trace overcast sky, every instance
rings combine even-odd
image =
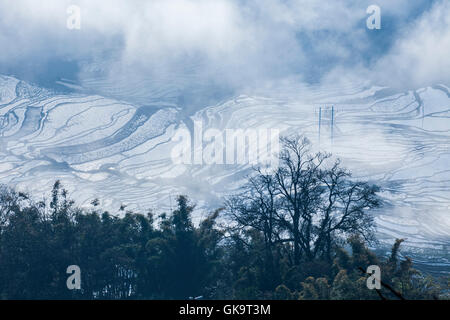
[[[12,74],[30,81],[68,77],[80,80],[92,71],[92,66],[101,65],[103,75],[113,79],[120,74],[126,74],[130,77],[152,77],[158,79],[170,74],[184,78],[194,74],[198,82],[211,82],[233,90],[245,87],[260,87],[286,79],[313,84],[368,80],[374,84],[405,88],[414,88],[441,83],[450,84],[450,1],[362,0],[315,1],[311,0],[154,0],[145,1],[126,0],[0,0],[0,73]],[[366,28],[367,8],[371,3],[381,7],[381,30],[370,30]],[[81,7],[81,30],[66,29],[68,15],[66,9],[72,4]]]

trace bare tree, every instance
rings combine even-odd
[[[365,182],[353,180],[349,171],[341,167],[340,160],[332,162],[331,155],[326,153],[311,153],[310,142],[304,137],[298,136],[294,138],[282,138],[283,149],[280,155],[280,166],[271,173],[264,173],[259,169],[255,169],[255,174],[243,188],[242,193],[228,199],[227,204],[228,212],[239,228],[254,228],[264,235],[268,258],[272,259],[271,254],[274,244],[282,242],[291,244],[292,250],[293,262],[296,266],[303,260],[310,261],[317,258],[331,259],[333,245],[353,234],[358,234],[368,239],[373,238],[373,218],[366,211],[380,205],[377,195],[378,187]]]

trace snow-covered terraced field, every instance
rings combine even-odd
[[[341,158],[346,166],[351,169],[355,177],[371,180],[382,187],[386,205],[377,212],[378,237],[384,243],[391,243],[395,237],[405,237],[407,246],[416,250],[435,250],[443,260],[439,261],[448,267],[450,239],[450,101],[449,88],[442,85],[405,92],[394,92],[385,88],[356,86],[329,88],[315,88],[299,89],[294,95],[275,98],[241,95],[212,106],[204,106],[189,114],[176,103],[176,99],[163,100],[164,93],[147,104],[136,104],[95,95],[76,93],[61,94],[37,87],[11,77],[1,76],[0,81],[0,183],[6,183],[38,195],[44,195],[56,179],[62,180],[77,201],[85,205],[95,198],[99,198],[104,206],[116,213],[121,204],[128,204],[128,209],[166,208],[171,205],[175,194],[187,194],[203,208],[218,206],[223,196],[237,191],[244,178],[250,171],[250,165],[176,165],[170,155],[175,143],[170,139],[177,128],[192,128],[192,122],[202,120],[204,129],[213,128],[221,130],[230,129],[264,128],[279,129],[282,134],[301,133],[309,137],[315,148],[328,151]]]

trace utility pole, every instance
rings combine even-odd
[[[319,114],[318,129],[318,136],[319,146],[320,144],[321,128],[321,121],[322,111],[322,107],[319,107]]]
[[[333,104],[331,111],[331,142],[333,142],[334,126],[334,106]]]

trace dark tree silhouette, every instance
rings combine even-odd
[[[351,180],[351,175],[346,169],[342,168],[339,159],[331,163],[331,155],[320,153],[311,154],[309,141],[305,138],[297,137],[292,139],[284,138],[279,168],[270,173],[263,173],[260,169],[256,169],[256,173],[243,188],[241,194],[229,198],[227,202],[228,213],[240,228],[253,228],[263,233],[270,266],[272,247],[275,242],[292,243],[294,264],[298,265],[302,261],[312,261],[317,258],[323,258],[331,262],[333,247],[351,235],[358,234],[369,240],[373,239],[373,220],[368,210],[378,207],[380,202],[377,196],[378,187],[367,182]]]
[[[290,140],[285,138],[280,167],[271,174],[257,170],[241,193],[228,199],[222,226],[217,223],[222,210],[218,210],[196,224],[192,219],[196,207],[184,196],[178,196],[175,210],[155,216],[151,211],[143,214],[126,211],[123,204],[114,215],[102,210],[98,199],[92,200],[90,210],[77,207],[59,181],[54,184],[49,198],[35,203],[32,197],[4,186],[0,186],[0,299],[187,299],[194,296],[212,299],[360,299],[399,299],[423,299],[448,298],[448,294],[433,279],[424,276],[414,269],[412,259],[399,257],[401,239],[394,244],[391,255],[386,259],[378,257],[366,247],[367,240],[371,240],[373,224],[368,210],[378,206],[377,187],[351,179],[350,173],[341,167],[339,161],[331,162],[331,156],[318,153],[310,154],[307,139]],[[383,288],[377,292],[367,289],[365,269],[374,264],[381,267]],[[81,290],[69,290],[66,285],[68,265],[78,265],[81,270]],[[343,248],[345,240],[351,248],[351,254]],[[442,282],[447,287],[448,279]]]

